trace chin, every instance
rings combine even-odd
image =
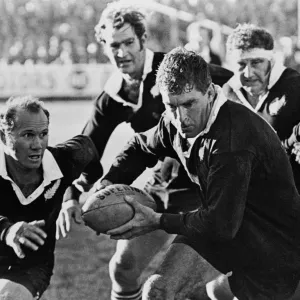
[[[249,93],[254,95],[258,95],[262,93],[263,91],[262,87],[254,86],[249,86],[244,89]]]
[[[133,73],[134,73],[131,67],[121,66],[123,67],[119,67],[119,68],[122,72],[122,73],[130,75]]]
[[[42,162],[41,161],[39,162],[34,163],[32,162],[27,165],[28,170],[29,169],[37,169],[41,167]]]
[[[192,132],[182,132],[182,136],[185,138],[192,138],[196,136],[197,135]]]

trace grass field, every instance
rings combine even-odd
[[[104,300],[109,299],[110,287],[110,282],[108,274],[108,263],[110,258],[114,251],[115,241],[110,240],[107,236],[103,235],[98,236],[91,230],[84,226],[75,225],[70,235],[66,238],[57,242],[55,267],[50,286],[43,296],[41,300]],[[46,102],[46,106],[50,111],[50,139],[49,144],[52,145],[63,141],[81,132],[83,126],[88,117],[93,104],[89,101],[56,101],[54,102]],[[102,162],[105,170],[108,168],[113,158],[132,134],[132,131],[129,126],[124,124],[117,128],[107,146]],[[137,185],[145,180],[146,174],[134,183]]]

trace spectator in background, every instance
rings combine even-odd
[[[186,49],[194,51],[202,56],[206,61],[208,63],[219,65],[222,65],[221,56],[213,50],[211,44],[213,37],[213,29],[211,25],[211,27],[203,21],[199,21],[193,23],[188,26],[187,31],[187,36],[188,42],[185,46]]]
[[[280,37],[276,42],[275,40],[275,48],[279,54],[279,59],[281,58],[284,66],[292,67],[293,53],[294,48],[293,41],[291,37],[283,36],[284,37]]]
[[[38,59],[37,52],[37,41],[32,37],[27,37],[29,38],[25,40],[24,46],[22,50],[24,59],[25,60],[20,62],[23,64],[35,64]]]
[[[73,62],[73,50],[71,41],[67,40],[63,40],[60,45],[60,51],[59,56],[60,57],[56,58],[56,62],[60,63],[59,64],[65,65],[72,64]]]
[[[47,63],[51,63],[55,62],[55,60],[59,57],[60,49],[60,42],[58,37],[54,35],[50,37],[49,42],[48,51],[47,55],[48,59]]]
[[[295,70],[284,66],[281,59],[274,53],[274,42],[273,38],[269,32],[263,28],[250,24],[243,24],[238,26],[228,38],[227,45],[228,62],[232,66],[235,75],[223,87],[225,94],[228,99],[241,103],[262,117],[273,127],[290,157],[290,162],[293,170],[294,178],[298,190],[300,193],[300,167],[295,158],[293,151],[295,143],[300,140],[300,74]],[[208,284],[207,289],[210,296],[222,300],[226,296],[222,294],[222,284],[224,277]],[[278,163],[274,160],[274,164]]]
[[[298,42],[295,37],[281,36],[275,43],[275,47],[277,48],[279,55],[281,55],[282,61],[283,59],[283,64],[287,67],[293,68],[299,72],[300,70],[299,50],[297,46]]]
[[[36,64],[43,64],[47,63],[47,51],[45,45],[40,45],[37,50],[37,54],[38,60],[37,58]]]
[[[85,55],[80,54],[80,58],[77,61],[76,51],[71,52],[71,62],[75,63],[79,61],[82,63],[88,63],[87,52],[88,45],[94,40],[94,36],[90,29],[95,24],[96,18],[96,11],[102,11],[103,4],[102,1],[96,1],[84,0],[79,2],[69,1],[30,1],[16,0],[11,2],[5,0],[0,10],[0,19],[4,21],[0,29],[0,38],[1,42],[0,51],[0,56],[6,58],[8,64],[17,63],[22,64],[27,60],[35,63],[41,61],[37,54],[40,41],[43,40],[48,41],[45,43],[47,54],[46,62],[49,63],[53,62],[60,63],[59,59],[62,41],[68,40],[77,45],[82,38]],[[93,57],[99,63],[104,62],[102,52],[97,50],[97,56]],[[50,42],[54,37],[58,40],[58,45],[53,47]],[[22,46],[13,47],[16,41]],[[26,46],[29,43],[34,44],[34,48]]]
[[[42,102],[35,98],[27,96],[23,97],[10,98],[0,115],[0,133],[1,137],[0,154],[0,182],[3,199],[0,210],[0,299],[27,300],[39,299],[48,286],[53,272],[56,222],[64,196],[65,201],[72,201],[76,189],[72,186],[72,182],[79,176],[82,171],[89,169],[89,177],[84,177],[87,185],[94,182],[98,177],[101,170],[96,150],[93,143],[88,137],[81,135],[53,147],[48,147],[49,113]]]
[[[157,69],[165,54],[151,51],[146,47],[147,35],[146,31],[145,16],[138,7],[129,5],[124,1],[116,1],[109,4],[102,14],[99,23],[96,27],[96,39],[103,45],[106,54],[117,69],[107,81],[103,91],[95,101],[92,114],[85,127],[83,133],[91,137],[95,144],[101,158],[109,138],[116,127],[123,122],[130,123],[135,132],[146,131],[156,125],[165,108],[160,94],[155,82]],[[143,272],[152,259],[173,236],[166,233],[157,231],[145,236],[129,241],[118,241],[116,251],[110,262],[110,274],[112,282],[112,288],[111,299],[140,299],[142,283],[141,278]],[[162,211],[175,212],[189,211],[198,207],[198,188],[187,176],[185,171],[176,160],[162,157],[160,162],[156,167],[152,178],[147,183],[145,188],[157,201],[158,209]],[[232,75],[230,71],[218,66],[209,66],[214,81],[221,85],[227,81]],[[71,218],[75,211],[80,215],[80,206],[71,207],[62,210],[61,218]],[[58,226],[58,232],[66,232],[64,226]],[[57,224],[65,224],[64,220]]]

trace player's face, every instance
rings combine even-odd
[[[145,49],[144,45],[145,43],[146,35],[143,36],[141,40],[139,40],[130,24],[126,23],[119,29],[115,29],[111,27],[108,27],[105,32],[105,52],[109,58],[111,62],[119,68],[122,73],[127,74],[133,78],[138,78],[142,75],[144,66],[145,58]]]
[[[20,108],[17,114],[16,123],[14,129],[9,133],[5,133],[5,153],[11,158],[7,161],[11,164],[11,167],[26,170],[38,169],[41,165],[44,152],[48,144],[48,118],[42,110],[36,113],[29,112]]]
[[[183,137],[190,138],[197,136],[206,126],[209,116],[211,108],[211,100],[208,92],[204,95],[199,91],[194,88],[189,92],[183,93],[179,95],[175,95],[164,93],[162,93],[163,100],[166,107],[167,112],[171,114],[173,119],[173,122],[177,129]]]
[[[240,76],[240,80],[244,88],[249,94],[254,95],[259,95],[265,92],[267,88],[269,81],[269,77],[270,73],[271,65],[270,61],[265,58],[256,57],[258,58],[249,58],[243,59],[241,58],[237,60],[237,71]]]

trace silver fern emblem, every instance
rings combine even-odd
[[[278,114],[282,107],[286,105],[286,99],[284,95],[283,97],[279,99],[280,98],[276,98],[273,100],[272,101],[269,106],[270,115],[272,115],[273,116]]]
[[[54,184],[54,185],[47,190],[44,194],[45,199],[47,200],[52,198],[59,187],[61,182],[61,179],[58,179]]]

